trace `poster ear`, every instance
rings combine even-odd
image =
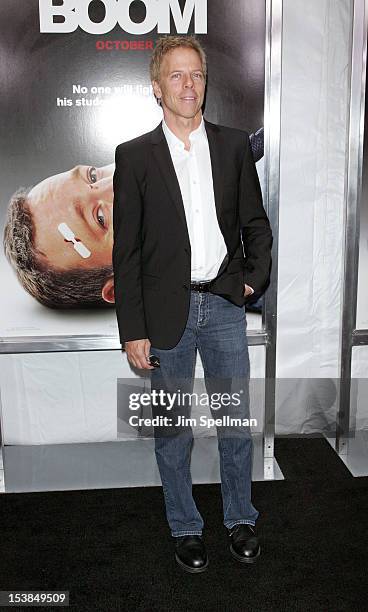
[[[111,276],[106,281],[102,289],[102,296],[104,300],[105,301],[109,303],[115,303],[114,288],[114,278],[115,277]]]

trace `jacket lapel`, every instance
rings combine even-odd
[[[215,202],[217,217],[220,223],[221,208],[222,204],[224,183],[223,182],[223,172],[222,170],[224,166],[222,162],[222,145],[220,135],[220,131],[216,125],[205,121],[205,125],[209,146],[211,160]]]
[[[217,217],[220,229],[222,233],[221,222],[221,212],[224,188],[224,178],[223,171],[224,165],[222,159],[223,151],[219,128],[214,124],[210,123],[205,120],[205,126],[209,145],[211,161],[215,202]],[[216,276],[220,276],[224,270],[225,270],[229,260],[229,255],[227,254],[222,262],[219,270]]]
[[[162,123],[152,132],[153,153],[163,178],[166,184],[169,193],[176,207],[180,217],[187,230],[187,226],[184,207],[180,188],[168,145],[162,129]]]

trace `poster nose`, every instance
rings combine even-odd
[[[112,203],[113,199],[113,190],[112,175],[99,180],[93,186],[92,192],[94,197],[98,196],[96,197],[103,199],[109,203]]]

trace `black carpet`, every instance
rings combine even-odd
[[[227,548],[227,535],[222,523],[220,490],[218,485],[204,485],[193,487],[196,500],[206,522],[205,536],[210,558],[209,571],[195,576],[183,572],[174,562],[172,545],[164,517],[161,488],[124,489],[20,494],[5,494],[0,497],[1,568],[0,590],[70,590],[70,610],[108,612],[122,611],[133,612],[219,611],[224,612],[244,611],[259,612],[286,611],[353,612],[367,610],[368,538],[368,478],[353,478],[325,440],[307,437],[302,439],[276,438],[275,453],[286,480],[253,483],[253,502],[261,515],[257,525],[261,538],[262,554],[257,564],[243,566],[231,558]]]

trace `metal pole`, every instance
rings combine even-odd
[[[278,246],[279,214],[280,153],[281,101],[282,32],[282,18],[283,0],[267,0],[267,24],[265,98],[265,202],[273,233],[272,266],[271,279],[265,298],[263,317],[263,325],[267,333],[265,375],[265,412],[264,435],[264,459],[272,459],[274,454],[275,414],[276,365],[277,315]]]

